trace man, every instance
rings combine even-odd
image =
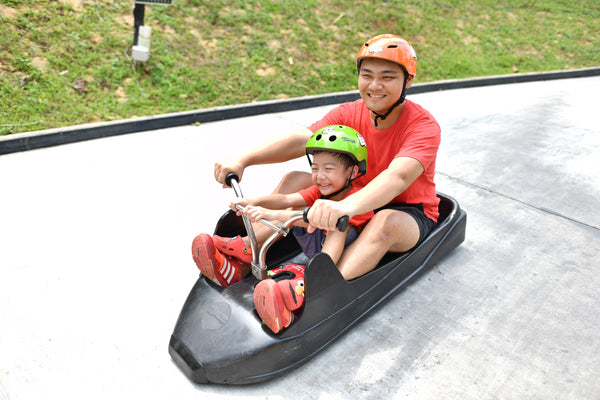
[[[222,184],[230,171],[241,177],[244,169],[251,165],[282,162],[304,155],[304,148],[312,133],[325,126],[337,124],[349,126],[361,133],[366,141],[368,152],[368,174],[355,181],[361,189],[341,201],[317,200],[307,216],[313,229],[333,230],[339,218],[346,215],[351,217],[372,210],[376,212],[356,241],[347,247],[337,265],[346,280],[354,279],[373,269],[386,252],[406,252],[421,242],[434,229],[439,214],[437,208],[439,201],[436,195],[434,177],[436,156],[440,141],[440,127],[434,118],[425,110],[415,103],[405,99],[406,90],[412,85],[416,72],[416,55],[411,45],[399,36],[386,34],[373,37],[362,46],[357,55],[358,87],[361,98],[355,102],[342,104],[329,112],[324,118],[305,129],[274,140],[248,151],[237,158],[215,164],[215,178]],[[274,192],[287,193],[311,185],[309,173],[294,172],[285,176]]]

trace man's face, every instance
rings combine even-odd
[[[367,58],[362,61],[358,79],[358,87],[361,97],[365,102],[368,108],[376,113],[383,114],[400,98],[403,89],[404,79],[404,71],[399,65],[393,62],[381,59]],[[412,76],[409,76],[406,85],[408,89],[412,83]]]

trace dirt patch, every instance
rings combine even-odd
[[[427,42],[426,37],[421,35],[416,35],[418,36],[414,36],[411,41],[411,44],[415,45],[416,44],[426,44]]]
[[[68,4],[70,4],[75,11],[80,11],[82,10],[85,3],[85,0],[61,0],[61,2]]]
[[[19,12],[15,9],[10,7],[4,6],[1,3],[0,5],[0,15],[1,15],[5,18],[15,18]]]
[[[17,16],[18,12],[19,11],[15,9],[7,6],[0,5],[0,15],[5,18],[14,18]]]
[[[120,23],[123,24],[131,26],[134,26],[134,17],[132,13],[126,13],[128,14],[121,15],[116,17],[115,20]]]
[[[259,69],[256,71],[257,75],[263,77],[273,75],[277,72],[275,68],[273,67],[268,67],[264,69]]]
[[[116,89],[115,93],[117,97],[117,101],[120,103],[126,102],[128,100],[128,96],[125,90],[122,86],[120,86]]]
[[[90,40],[91,42],[95,44],[99,44],[103,42],[103,39],[98,33],[94,32],[91,37]]]
[[[41,57],[37,56],[32,58],[32,62],[40,72],[45,73],[46,73],[48,69],[47,67],[48,61],[45,57]]]
[[[475,37],[470,35],[467,35],[463,37],[462,42],[467,46],[472,45],[470,44],[475,43],[479,42],[479,39]]]
[[[280,40],[275,39],[271,39],[267,44],[268,47],[274,50],[279,50],[282,48],[282,44]]]

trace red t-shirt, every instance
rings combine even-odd
[[[317,187],[314,185],[306,189],[300,190],[299,193],[303,198],[306,202],[308,206],[312,206],[317,199],[320,199],[322,195]],[[369,211],[369,212],[362,214],[357,215],[352,217],[349,221],[349,225],[356,227],[359,232],[374,215],[373,211]],[[345,197],[347,197],[359,190],[353,185]]]
[[[352,183],[359,187],[363,187],[389,166],[396,157],[409,157],[417,160],[422,164],[424,171],[407,189],[391,201],[391,203],[422,204],[426,215],[436,222],[439,215],[438,207],[439,201],[437,197],[434,179],[436,157],[441,138],[441,130],[435,118],[426,110],[414,102],[407,100],[403,110],[397,121],[389,128],[382,130],[377,130],[371,122],[370,113],[363,100],[359,98],[356,102],[345,103],[335,108],[326,114],[323,119],[313,124],[309,128],[312,132],[329,125],[340,124],[349,126],[358,131],[365,139],[368,151],[367,174]]]

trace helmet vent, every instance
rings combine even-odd
[[[315,140],[319,141],[317,140],[321,140],[322,136],[321,134],[320,134],[316,136],[315,139]]]
[[[333,142],[338,138],[334,135],[330,135],[332,136],[329,136],[329,141]]]

